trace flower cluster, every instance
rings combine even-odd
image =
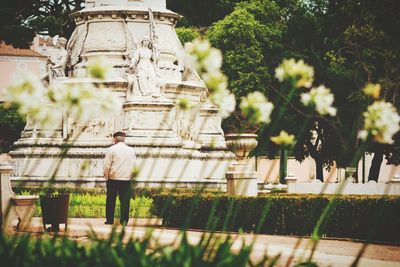
[[[95,57],[88,61],[87,70],[90,77],[98,79],[103,80],[112,76],[114,71],[111,64],[108,61],[101,57]]]
[[[286,131],[282,130],[278,136],[271,137],[270,140],[276,144],[282,146],[289,146],[294,144],[295,140],[295,136],[293,135],[289,135]]]
[[[363,88],[363,92],[367,95],[373,97],[374,99],[378,99],[380,95],[381,89],[381,88],[380,84],[375,84],[369,83]]]
[[[301,96],[301,102],[306,106],[314,106],[317,113],[321,115],[325,115],[329,114],[331,116],[335,116],[337,111],[336,108],[332,107],[332,105],[334,101],[334,96],[330,91],[330,89],[322,85],[319,86],[315,88],[313,88],[307,93],[302,93]]]
[[[384,101],[376,101],[368,107],[366,112],[363,113],[364,119],[364,129],[359,132],[359,136],[362,140],[366,140],[370,137],[377,142],[382,143],[389,144],[393,142],[392,138],[394,134],[400,130],[399,122],[400,124],[400,117],[395,108],[392,104]]]
[[[27,116],[31,119],[33,123],[45,128],[57,127],[57,123],[59,119],[59,114],[65,113],[74,120],[87,121],[96,117],[100,114],[108,113],[119,112],[122,106],[120,100],[117,96],[107,89],[95,87],[90,84],[81,84],[58,83],[47,88],[43,86],[39,78],[30,74],[26,74],[18,77],[15,82],[8,89],[5,98],[6,106],[17,105],[19,113]],[[97,68],[99,77],[105,77],[99,65]]]
[[[42,125],[55,125],[56,121],[55,114],[51,108],[42,101],[46,96],[46,90],[43,86],[40,80],[35,76],[31,74],[27,73],[28,74],[17,76],[15,80],[12,85],[8,87],[5,95],[4,96],[5,101],[4,105],[6,109],[7,108],[14,104],[17,108],[19,113],[24,115],[28,115],[33,121]]]
[[[195,68],[205,83],[209,91],[209,100],[219,108],[221,117],[226,118],[234,111],[236,104],[235,97],[227,88],[227,77],[221,72],[222,60],[222,54],[220,50],[212,47],[208,40],[195,39],[192,43],[185,43],[185,49],[189,59],[189,64],[194,68]]]
[[[281,82],[288,80],[292,80],[297,88],[302,87],[310,88],[312,85],[314,77],[314,71],[313,67],[309,66],[310,65],[305,64],[303,60],[295,61],[295,59],[284,59],[282,63],[275,69],[275,77]]]
[[[262,93],[258,92],[248,93],[247,97],[243,97],[240,104],[240,108],[243,114],[247,117],[250,122],[257,123],[270,123],[270,116],[274,107],[272,103],[268,101],[266,97]]]
[[[107,89],[94,87],[89,84],[70,85],[62,85],[50,87],[47,95],[56,107],[63,107],[64,109],[71,118],[85,122],[96,117],[100,114],[118,112],[121,108],[122,104],[120,99],[109,91]]]

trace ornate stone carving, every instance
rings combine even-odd
[[[94,119],[87,123],[79,122],[75,121],[71,118],[68,118],[68,136],[70,139],[93,138],[104,138],[111,137],[114,130],[114,122],[113,118],[105,119]]]
[[[67,63],[68,67],[72,69],[81,59],[81,56],[88,31],[87,30],[87,23],[86,23],[79,25],[74,31],[72,35],[67,44],[68,58],[68,59]]]
[[[193,109],[185,110],[178,110],[176,113],[176,130],[179,136],[185,141],[194,141],[194,143],[197,139],[198,133],[198,127],[195,126],[196,119],[198,116],[198,109],[196,108],[191,108]]]
[[[115,20],[116,21],[103,21],[94,23],[90,23],[89,27],[90,29],[87,36],[85,43],[84,50],[86,52],[109,51],[125,51],[126,47],[125,29],[124,28],[123,22]]]

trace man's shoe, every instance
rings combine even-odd
[[[105,221],[105,223],[103,224],[109,225],[113,225],[114,223],[113,222]]]

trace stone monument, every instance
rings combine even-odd
[[[111,145],[111,134],[121,129],[127,133],[126,143],[136,148],[138,159],[139,175],[135,179],[138,184],[151,186],[166,185],[191,186],[195,184],[210,186],[225,186],[225,170],[236,157],[227,150],[217,108],[209,103],[206,98],[207,90],[197,74],[186,62],[184,49],[177,36],[174,27],[180,16],[166,8],[166,0],[87,0],[85,8],[70,15],[76,24],[76,28],[66,46],[67,54],[66,69],[67,77],[54,77],[51,82],[78,85],[95,82],[117,95],[124,101],[122,113],[111,116],[100,116],[89,122],[75,121],[66,114],[58,114],[60,122],[55,132],[39,128],[28,121],[21,138],[15,144],[15,150],[10,153],[15,171],[13,182],[24,182],[28,185],[42,185],[55,173],[55,181],[57,185],[87,186],[92,187],[106,184],[102,175],[102,163],[106,149]],[[89,62],[100,56],[112,65],[112,72],[103,82],[95,81],[87,76],[86,69]],[[174,104],[181,98],[186,98],[198,105],[188,116],[186,111],[179,110]],[[62,148],[67,140],[75,139],[64,158],[60,161]]]

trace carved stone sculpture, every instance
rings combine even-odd
[[[135,50],[131,56],[132,60],[130,66],[131,73],[128,75],[130,95],[150,96],[155,97],[161,97],[160,89],[157,85],[156,66],[156,62],[158,57],[158,53],[154,53],[151,47],[152,45],[150,41],[149,37],[145,36],[141,42],[141,45]]]
[[[56,57],[56,61],[57,60],[51,68],[53,75],[53,77],[65,77],[65,70],[67,62],[68,54],[66,49],[65,48],[67,41],[64,37],[59,37],[57,41],[56,47],[60,49]]]
[[[53,79],[59,77],[65,77],[66,65],[67,67],[68,54],[67,50],[65,48],[67,41],[65,38],[61,37],[56,39],[56,46],[59,50],[53,62],[51,59],[48,59],[46,66],[47,70],[46,74],[42,77],[41,78],[42,80],[45,84],[46,85],[50,84]]]

